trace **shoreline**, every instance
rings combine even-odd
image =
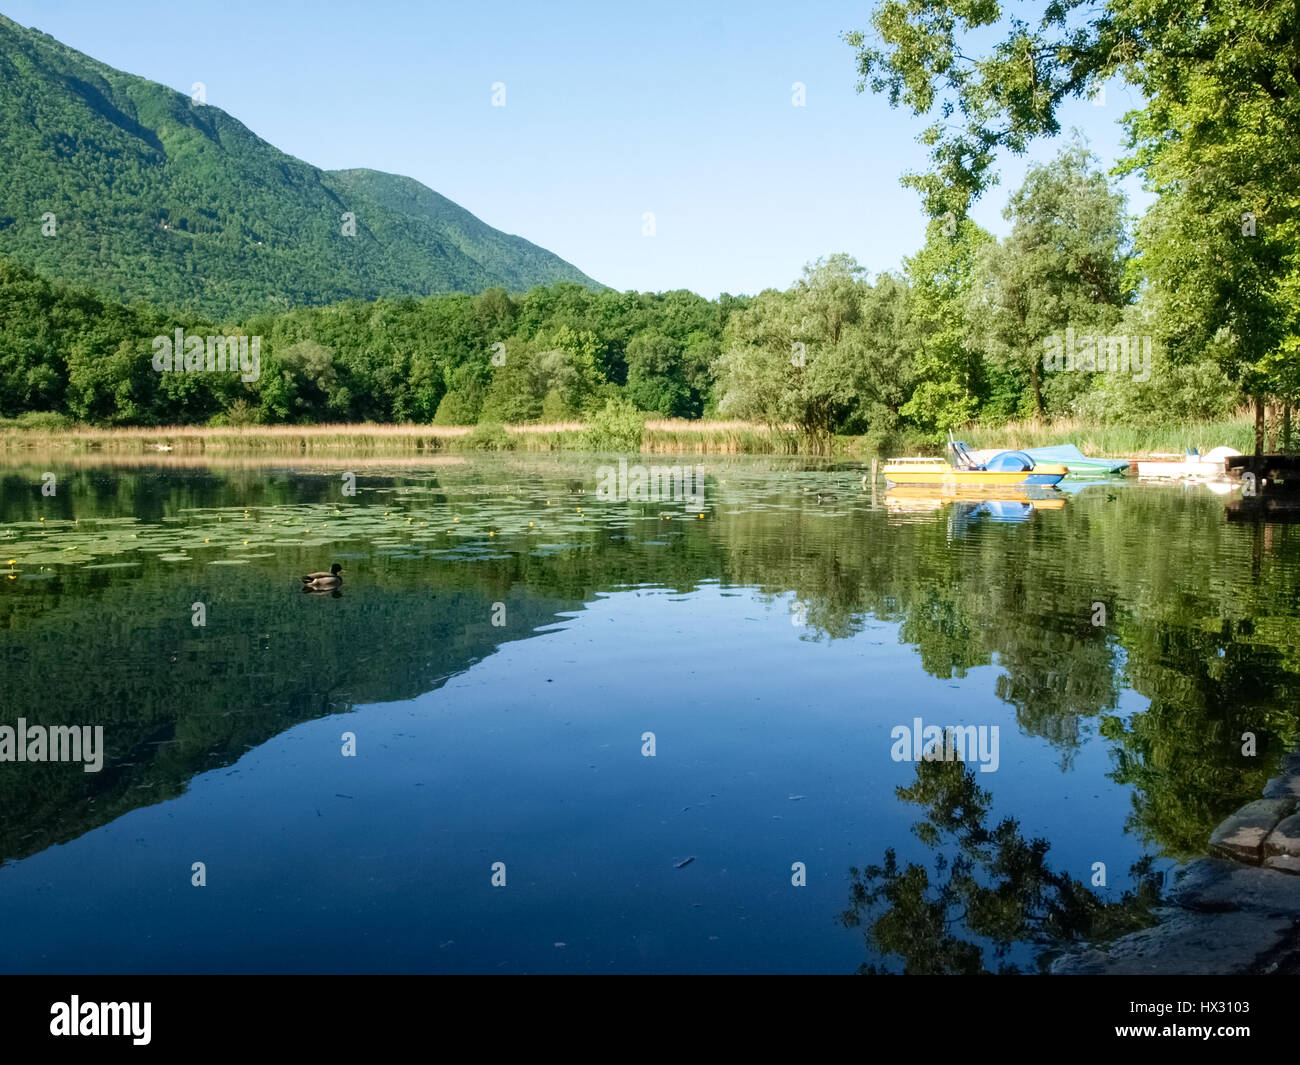
[[[589,424],[577,420],[542,424],[455,426],[374,422],[298,425],[205,426],[28,426],[0,420],[0,454],[51,453],[162,455],[418,455],[491,451],[588,451]],[[1253,450],[1253,424],[1244,415],[1228,421],[1145,427],[1093,425],[1066,418],[1055,422],[1015,421],[997,425],[969,425],[954,432],[973,448],[1015,449],[1073,443],[1089,456],[1105,455],[1132,460],[1182,456],[1185,446],[1197,446],[1203,453],[1222,443],[1248,454]],[[646,418],[638,450],[642,453],[777,454],[827,458],[827,453],[807,446],[792,426],[772,426],[739,420]],[[904,433],[883,442],[867,436],[835,436],[830,455],[850,459],[924,452],[941,453],[941,444],[923,435]]]
[[[165,455],[348,455],[365,454],[410,455],[497,451],[587,451],[588,423],[561,422],[548,424],[456,426],[380,423],[356,423],[305,425],[112,427],[74,426],[63,429],[12,427],[0,428],[0,454],[53,453]],[[787,454],[794,452],[792,431],[739,421],[667,419],[648,419],[638,449],[645,453],[665,452]]]
[[[1300,973],[1300,874],[1300,755],[1299,751],[1285,758],[1278,776],[1269,780],[1260,798],[1244,805],[1215,828],[1208,843],[1208,856],[1192,860],[1178,871],[1174,888],[1158,911],[1157,924],[1106,943],[1078,945],[1055,959],[1049,969],[1053,975],[1217,974],[1286,975]]]

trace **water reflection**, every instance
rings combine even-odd
[[[864,962],[858,971],[865,974],[947,975],[1024,972],[1034,958],[1043,969],[1054,953],[1074,944],[1108,939],[1154,924],[1153,909],[1160,903],[1162,878],[1147,855],[1129,869],[1131,886],[1111,901],[1079,879],[1050,866],[1050,843],[1044,838],[1025,838],[1018,820],[1007,817],[990,826],[992,796],[976,784],[975,773],[959,761],[918,762],[915,784],[897,789],[900,800],[922,807],[924,818],[913,826],[913,833],[933,852],[932,871],[918,861],[901,865],[894,848],[886,848],[882,864],[850,869],[850,903],[840,918],[847,928],[861,929],[870,955],[884,960]]]
[[[183,796],[196,777],[233,764],[293,727],[360,707],[416,700],[462,677],[483,675],[530,700],[558,679],[603,678],[573,691],[562,713],[615,714],[610,692],[651,716],[683,703],[714,729],[697,786],[756,774],[755,759],[801,737],[842,778],[870,780],[865,795],[820,812],[803,830],[886,859],[855,882],[854,909],[879,952],[915,970],[931,951],[939,968],[1026,966],[1050,938],[1128,926],[1113,894],[1088,901],[1078,869],[1053,873],[1023,822],[1030,812],[1061,816],[1052,853],[1083,853],[1089,825],[1063,805],[1069,791],[1120,795],[1128,813],[1106,846],[1143,862],[1200,855],[1215,824],[1261,790],[1281,754],[1300,742],[1299,533],[1289,525],[1243,525],[1225,520],[1224,500],[1176,486],[1098,485],[1062,497],[932,498],[860,490],[858,470],[811,468],[796,462],[705,460],[704,503],[697,509],[594,499],[596,458],[550,457],[473,460],[434,470],[362,469],[356,498],[340,494],[340,469],[69,469],[55,498],[42,498],[36,466],[0,472],[0,720],[105,726],[106,767],[94,775],[40,762],[0,766],[0,865],[42,854],[142,809]],[[922,762],[905,800],[925,807],[941,880],[931,881],[916,855],[895,862],[894,791],[877,768],[887,749],[870,729],[966,705],[1002,714],[1032,754],[1005,761],[986,791]],[[607,605],[610,616],[547,675],[483,673],[479,667]],[[736,805],[713,828],[759,848],[780,817]],[[347,568],[347,593],[293,594],[299,576],[336,557]],[[523,788],[528,773],[471,750],[508,788]],[[629,678],[612,665],[662,643],[644,672]],[[539,848],[568,838],[560,820],[539,830]],[[650,590],[668,591],[661,612],[641,614]],[[1132,897],[1147,901],[1147,866],[1139,866]],[[881,825],[867,843],[856,838],[859,817]],[[633,857],[610,878],[643,877]],[[843,902],[807,920],[829,927]],[[190,624],[197,602],[206,604],[206,625]],[[1244,732],[1255,736],[1255,755],[1242,754]],[[704,855],[688,875],[711,875]],[[711,966],[706,953],[676,967]],[[701,817],[694,795],[676,804]],[[740,733],[759,737],[740,753]]]

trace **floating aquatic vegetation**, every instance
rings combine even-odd
[[[803,488],[815,485],[841,493],[839,506],[817,510],[824,516],[853,505],[857,476],[853,471],[832,473],[797,470],[739,472],[728,468],[726,478],[710,477],[706,506],[684,509],[676,505],[600,501],[595,494],[595,466],[583,463],[526,468],[469,462],[450,471],[393,470],[406,484],[357,485],[371,494],[299,504],[255,499],[236,505],[181,507],[147,521],[136,517],[28,518],[0,526],[0,544],[19,570],[24,566],[81,567],[155,559],[173,564],[194,561],[198,551],[209,557],[200,563],[235,565],[313,550],[352,546],[349,557],[497,559],[523,555],[542,557],[579,548],[602,529],[611,540],[641,544],[643,522],[696,518],[706,509],[714,516],[769,511],[815,510]],[[648,547],[666,546],[684,534],[675,528],[660,528]],[[238,486],[263,495],[272,484],[255,480]],[[571,491],[578,481],[591,491]]]

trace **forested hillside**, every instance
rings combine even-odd
[[[224,111],[160,85],[112,68],[0,15],[0,151],[5,177],[0,184],[0,253],[55,279],[92,285],[107,295],[211,315],[246,314],[270,308],[452,291],[479,291],[499,284],[516,290],[566,280],[595,286],[580,270],[522,238],[501,233],[413,179],[363,170],[326,172],[277,150]]]
[[[648,293],[604,291],[547,253],[499,233],[418,182],[363,169],[326,174],[280,153],[218,110],[94,62],[44,36],[0,19],[0,135],[13,166],[0,190],[0,318],[0,418],[71,420],[107,425],[329,423],[362,420],[454,424],[587,420],[617,399],[624,413],[724,417],[797,428],[811,448],[824,449],[835,434],[944,439],[948,431],[976,423],[1072,418],[1090,425],[1181,426],[1228,417],[1253,400],[1260,444],[1266,421],[1287,447],[1300,390],[1300,166],[1298,94],[1274,91],[1294,47],[1294,7],[1270,3],[1257,18],[1228,2],[1212,24],[1177,31],[1203,35],[1198,52],[1179,58],[1164,95],[1126,116],[1133,153],[1110,173],[1076,136],[1009,193],[1002,237],[978,227],[966,210],[991,184],[994,152],[1054,132],[1034,108],[1003,91],[1020,73],[1018,49],[948,93],[972,124],[964,135],[938,125],[931,172],[910,176],[931,215],[921,247],[897,266],[834,253],[810,263],[788,288],[708,300],[687,291]],[[923,113],[938,96],[901,93],[909,78],[924,86],[956,52],[912,54],[892,0],[873,16],[883,49],[849,33],[864,83]],[[156,340],[184,333],[257,338],[258,372],[160,372],[152,363]],[[1075,43],[1086,78],[1054,67],[1056,102],[1107,76],[1165,78],[1116,56],[1101,22]],[[1141,218],[1131,219],[1116,174],[1141,170],[1157,199]],[[1141,32],[1164,33],[1163,23],[1120,5]],[[341,212],[356,211],[357,236],[338,234]],[[1248,38],[1280,48],[1233,52],[1232,40]],[[41,236],[40,207],[56,217],[57,236]],[[980,116],[996,104],[1017,135]],[[1230,124],[1211,121],[1216,99],[1236,117]],[[1051,10],[1036,34],[1056,32]]]

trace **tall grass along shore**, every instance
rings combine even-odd
[[[69,426],[0,419],[0,452],[214,455],[408,455],[434,452],[591,450],[590,426],[582,422],[514,425],[442,426],[414,424],[357,423],[312,425],[126,427]],[[1226,445],[1245,452],[1253,446],[1253,423],[1248,411],[1231,418],[1174,425],[1140,426],[1092,423],[1078,419],[1014,421],[998,425],[968,425],[957,434],[975,448],[1021,448],[1073,443],[1086,453],[1131,457]],[[776,427],[736,420],[653,419],[645,421],[637,451],[648,453],[743,454],[799,454],[807,449],[793,426]],[[902,437],[880,448],[865,437],[837,437],[834,450],[846,455],[937,451],[934,440]]]

